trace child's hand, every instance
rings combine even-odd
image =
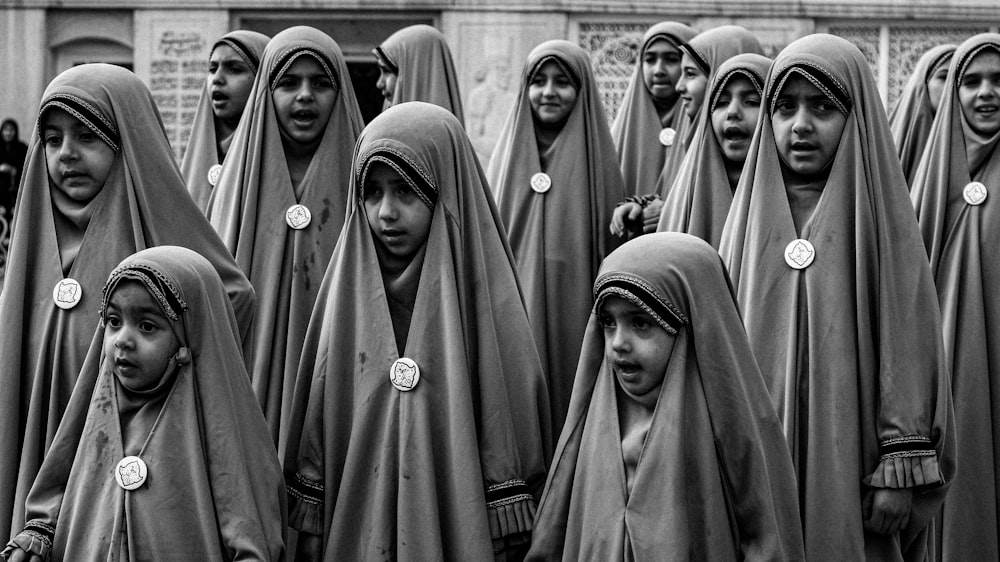
[[[644,210],[638,203],[632,202],[627,202],[615,208],[610,228],[611,233],[616,236],[621,237],[626,233],[626,224],[635,224],[639,219]]]
[[[887,536],[907,527],[912,505],[912,488],[897,489],[889,488],[879,488],[866,494],[863,504],[864,528],[870,531]]]
[[[17,548],[9,554],[8,562],[42,562],[42,558],[36,554],[32,554],[20,548]]]
[[[659,198],[654,198],[643,210],[643,233],[646,234],[656,232],[658,226],[663,205],[663,200]]]

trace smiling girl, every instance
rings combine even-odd
[[[245,344],[245,353],[250,360],[252,381],[276,443],[284,450],[284,438],[280,428],[288,418],[292,391],[308,320],[321,282],[347,212],[351,154],[362,123],[344,57],[337,43],[326,34],[312,27],[293,27],[280,32],[268,43],[250,97],[250,106],[237,132],[209,209],[209,219],[256,288],[258,303],[251,337]]]
[[[528,56],[522,77],[520,94],[491,160],[488,175],[518,266],[518,271],[537,344],[546,366],[554,427],[560,427],[567,408],[575,366],[589,308],[590,283],[603,257],[618,244],[605,229],[617,201],[624,199],[623,183],[605,115],[585,50],[567,41],[550,41],[537,46]]]

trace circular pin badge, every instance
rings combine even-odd
[[[390,369],[390,381],[395,388],[401,391],[406,392],[415,388],[419,381],[420,374],[418,365],[412,360],[408,358],[400,358],[394,361]]]
[[[214,187],[217,183],[221,174],[222,168],[222,164],[215,164],[208,169],[207,178],[210,185]]]
[[[549,175],[543,172],[538,172],[531,177],[530,184],[533,190],[538,193],[546,193],[551,187],[552,181]]]
[[[803,269],[809,266],[814,260],[816,253],[813,245],[807,239],[796,239],[787,245],[784,253],[785,261],[791,268],[798,269]]]
[[[71,278],[65,278],[57,282],[53,290],[53,300],[57,307],[68,310],[74,308],[80,301],[82,297],[82,288],[79,282]]]
[[[988,193],[986,186],[983,183],[974,181],[967,184],[963,190],[963,196],[966,202],[970,205],[977,206],[982,204],[986,200]]]
[[[305,205],[297,204],[288,208],[285,215],[286,223],[292,228],[298,230],[305,228],[311,223],[311,214],[309,210]]]
[[[119,486],[125,490],[134,490],[140,487],[145,483],[147,476],[147,467],[143,460],[136,456],[127,456],[119,461],[115,469],[115,478]]]
[[[668,127],[661,130],[659,134],[659,141],[663,146],[668,147],[672,145],[676,137],[676,130],[670,127]]]

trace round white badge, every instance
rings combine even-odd
[[[147,467],[143,460],[136,456],[127,456],[120,460],[115,469],[115,478],[119,486],[126,490],[134,490],[140,487],[145,483],[147,476]]]
[[[420,374],[418,365],[412,360],[408,358],[400,358],[394,361],[390,369],[389,377],[393,386],[400,391],[406,392],[415,388],[419,381]]]
[[[784,254],[785,261],[791,268],[798,269],[803,269],[809,266],[814,260],[816,253],[812,244],[807,239],[796,239],[787,245]]]
[[[674,142],[676,135],[676,130],[670,127],[668,127],[661,130],[659,134],[659,141],[663,146],[667,147],[671,146]]]
[[[986,186],[983,183],[974,181],[967,184],[963,190],[963,196],[966,202],[970,205],[977,206],[982,204],[986,200],[988,193]]]
[[[551,187],[552,181],[549,175],[543,172],[538,172],[531,177],[530,184],[533,190],[538,193],[546,193]]]
[[[305,205],[297,204],[288,208],[285,215],[286,223],[292,228],[298,230],[307,227],[311,221],[311,214],[309,210]]]
[[[79,282],[71,278],[65,278],[57,282],[53,290],[53,300],[57,307],[68,310],[74,308],[80,301],[82,297],[82,288]]]
[[[214,187],[217,183],[221,174],[222,169],[222,165],[216,164],[209,168],[207,175],[207,178],[210,185]]]

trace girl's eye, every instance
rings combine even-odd
[[[52,145],[53,146],[58,145],[61,141],[61,137],[56,135],[49,135],[44,138],[44,142],[48,145]]]
[[[637,317],[633,319],[633,327],[637,330],[644,331],[650,328],[652,324],[649,319],[642,317]]]
[[[759,96],[748,96],[745,100],[745,104],[751,107],[759,107],[761,103],[761,100]]]
[[[217,63],[213,63],[209,65],[208,71],[210,74],[214,74],[218,69],[218,65]]]
[[[152,332],[158,329],[158,325],[153,322],[147,320],[141,322],[139,326],[140,330],[144,332]]]
[[[609,329],[614,327],[615,323],[613,318],[607,315],[600,315],[598,319],[600,325],[605,329]]]
[[[363,188],[363,196],[365,201],[373,200],[377,200],[381,199],[383,195],[382,190],[380,187],[373,185],[368,185]]]
[[[112,328],[116,328],[120,327],[121,323],[120,319],[116,316],[109,315],[106,319],[106,325]]]
[[[731,102],[731,98],[724,95],[720,95],[717,101],[716,109],[719,109],[729,105]]]
[[[97,136],[91,132],[83,132],[79,134],[79,139],[83,142],[92,142],[97,140]]]
[[[289,77],[281,77],[276,84],[276,88],[280,88],[285,89],[294,88],[296,85],[296,81]]]

